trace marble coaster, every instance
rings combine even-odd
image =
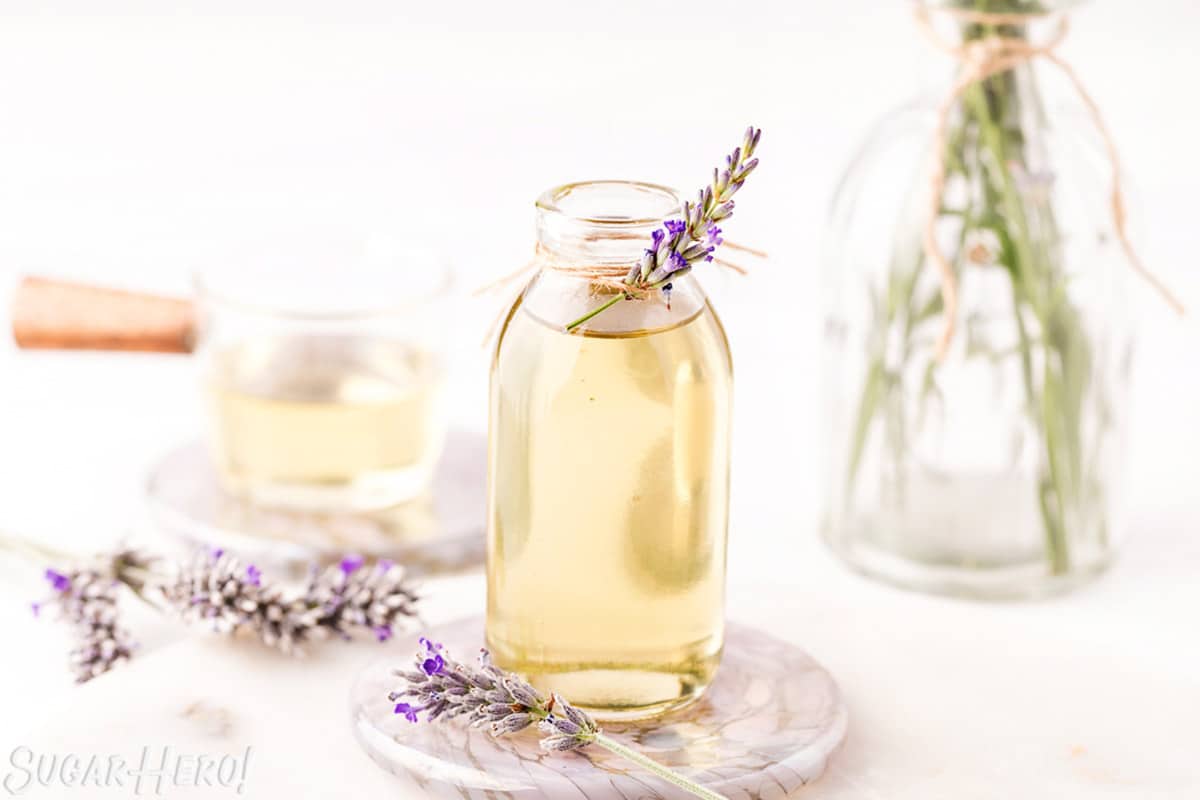
[[[716,680],[701,699],[690,707],[647,721],[604,725],[605,732],[732,800],[782,797],[819,777],[847,733],[847,712],[832,676],[801,649],[751,628],[732,624],[727,627],[725,651]],[[380,767],[419,786],[429,797],[598,800],[691,797],[682,791],[597,746],[578,753],[546,754],[539,749],[537,732],[528,731],[496,740],[484,729],[466,727],[453,721],[412,724],[394,713],[386,694],[400,684],[391,671],[409,663],[394,656],[371,665],[358,677],[351,695],[352,724],[359,743]],[[473,657],[483,642],[483,620],[472,617],[427,631],[460,659]]]
[[[170,451],[152,467],[146,485],[146,495],[152,518],[159,530],[186,546],[220,546],[275,573],[302,579],[312,563],[339,558],[348,553],[396,560],[416,574],[450,571],[480,564],[484,556],[486,442],[481,435],[451,431],[427,497],[381,511],[366,513],[338,513],[264,508],[224,492],[202,442],[192,442]]]

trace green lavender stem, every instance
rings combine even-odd
[[[1063,574],[1070,568],[1064,507],[1064,486],[1057,469],[1058,447],[1053,433],[1058,415],[1054,404],[1045,402],[1054,395],[1055,376],[1051,369],[1051,352],[1045,352],[1046,367],[1042,384],[1043,399],[1039,402],[1032,369],[1031,351],[1035,349],[1023,322],[1024,307],[1030,308],[1044,332],[1049,322],[1047,310],[1038,303],[1031,286],[1034,281],[1047,282],[1056,276],[1049,274],[1038,275],[1039,265],[1046,274],[1052,270],[1050,249],[1056,246],[1057,233],[1048,241],[1032,241],[1027,215],[1026,201],[1019,195],[1009,168],[1010,159],[1024,162],[1023,153],[1010,151],[1009,143],[1020,135],[1020,131],[1007,131],[1002,128],[1002,114],[1007,110],[1003,102],[1017,98],[1012,76],[998,76],[968,89],[965,99],[970,115],[978,121],[981,145],[991,154],[994,176],[986,185],[989,202],[1002,209],[1006,226],[992,226],[1001,243],[1001,250],[1010,252],[1009,269],[1013,283],[1014,312],[1019,338],[1027,409],[1043,443],[1048,474],[1039,479],[1039,507],[1041,511],[1048,559],[1052,574]]]
[[[75,560],[76,557],[59,550],[43,545],[21,537],[0,533],[0,550],[6,550],[20,555],[28,559],[49,564]]]
[[[661,778],[697,797],[707,800],[727,800],[723,796],[687,779],[681,775],[665,767],[641,753],[626,746],[599,732],[592,741],[596,745],[646,769]]]
[[[596,729],[579,733],[575,738],[583,745],[591,744],[603,748],[616,755],[640,766],[666,781],[695,796],[707,800],[728,800],[723,796],[705,787],[662,765],[645,755],[604,734],[600,729]],[[552,714],[545,708],[529,709],[530,716],[539,721],[547,719]]]
[[[728,800],[721,795],[705,787],[662,765],[645,755],[604,734],[598,727],[575,734],[575,738],[580,745],[594,745],[603,748],[616,755],[640,766],[666,781],[695,796],[707,800]],[[547,708],[528,709],[530,716],[539,721],[545,720],[552,715]]]
[[[587,322],[596,316],[610,308],[626,298],[626,294],[618,293],[612,298],[601,305],[590,310],[565,326],[566,331],[570,332]]]
[[[629,295],[625,293],[618,293],[614,297],[597,307],[590,310],[580,317],[564,326],[566,331],[570,332],[623,300],[628,299]],[[650,284],[644,287],[646,291],[651,291],[660,289],[671,281],[671,277],[658,282]]]

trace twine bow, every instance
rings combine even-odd
[[[934,140],[930,205],[923,235],[923,244],[927,257],[935,263],[941,275],[945,325],[937,343],[937,359],[944,358],[955,333],[958,304],[958,285],[951,263],[938,245],[936,231],[946,180],[945,152],[950,117],[956,104],[969,87],[990,77],[1040,58],[1056,66],[1069,79],[1088,111],[1102,139],[1112,170],[1110,203],[1115,233],[1134,271],[1154,289],[1174,311],[1180,314],[1185,312],[1183,305],[1163,283],[1143,265],[1129,238],[1118,151],[1098,107],[1072,67],[1056,53],[1056,48],[1067,35],[1068,19],[1057,14],[1057,28],[1046,43],[1033,44],[1023,38],[994,35],[964,43],[948,42],[936,33],[927,6],[919,4],[914,8],[917,22],[930,41],[960,62],[960,70],[950,90],[938,108]],[[1034,13],[996,13],[941,7],[936,10],[964,22],[986,25],[1024,24],[1032,17],[1048,16]]]
[[[534,256],[519,268],[475,290],[473,294],[482,295],[511,284],[526,276],[530,277],[543,270],[568,274],[587,280],[596,286],[633,295],[641,296],[647,292],[625,283],[624,280],[630,269],[630,264],[624,263],[607,264],[601,263],[575,263],[561,260],[539,243],[535,248]]]
[[[589,281],[593,286],[608,290],[613,293],[622,293],[631,298],[645,299],[661,294],[658,290],[634,286],[625,281],[633,263],[577,263],[562,260],[538,243],[533,258],[516,270],[475,289],[472,294],[477,296],[490,293],[518,282],[517,297],[524,291],[529,279],[543,270],[565,274]],[[488,328],[483,341],[484,346],[491,341],[502,319],[516,299],[514,295],[501,309]],[[745,253],[755,258],[766,259],[768,253],[726,239],[722,247]],[[747,268],[719,257],[714,257],[712,262],[745,277],[748,273]]]

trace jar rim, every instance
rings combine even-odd
[[[543,212],[560,216],[570,221],[605,226],[617,226],[636,227],[660,223],[667,216],[678,211],[682,203],[678,192],[670,187],[649,182],[630,180],[602,179],[579,181],[555,186],[542,193],[536,201],[536,207]],[[564,207],[564,200],[573,193],[586,192],[608,189],[631,189],[634,193],[667,201],[668,205],[664,204],[662,214],[646,213],[634,216],[597,213],[573,213]]]
[[[547,190],[536,200],[538,245],[559,259],[589,263],[629,264],[639,258],[653,231],[666,220],[681,213],[680,195],[673,189],[654,183],[623,180],[593,180],[564,184]]]

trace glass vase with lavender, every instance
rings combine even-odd
[[[826,284],[829,483],[823,533],[837,553],[859,570],[907,587],[981,597],[1029,596],[1065,589],[1105,569],[1121,527],[1121,465],[1125,450],[1132,325],[1125,300],[1131,273],[1145,273],[1129,245],[1116,151],[1093,102],[1055,48],[1066,32],[1065,4],[1014,0],[955,0],[917,4],[918,20],[933,41],[959,62],[953,85],[886,118],[856,156],[834,200]],[[1053,82],[1081,103],[1050,105],[1041,90]]]

